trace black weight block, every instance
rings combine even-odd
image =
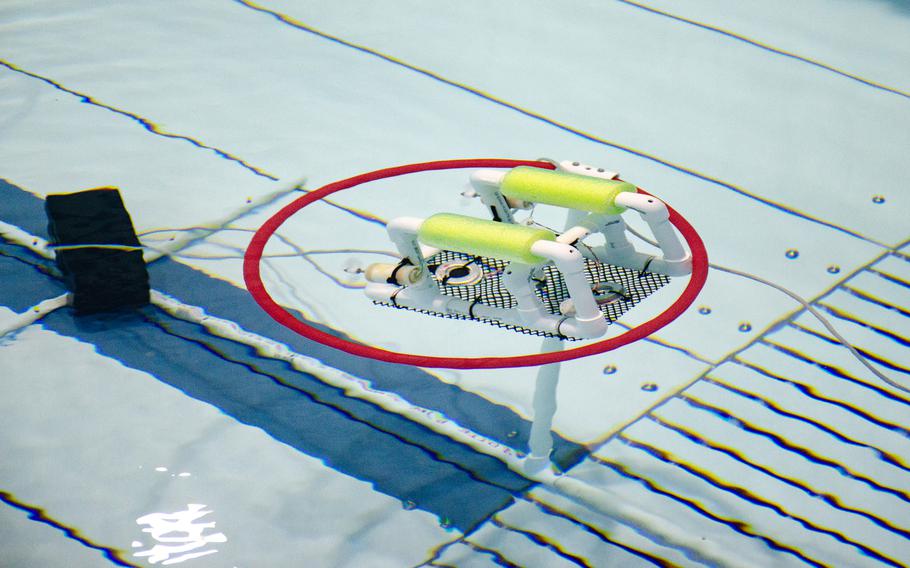
[[[122,250],[89,247],[56,251],[57,264],[73,297],[73,307],[78,315],[140,307],[149,302],[149,278],[141,250]],[[49,222],[48,229],[53,245],[63,246],[82,245],[104,245],[141,246],[117,188],[99,188],[70,194],[47,195],[45,207]]]

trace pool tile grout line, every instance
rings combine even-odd
[[[606,436],[587,445],[593,454],[624,431],[650,415],[704,378],[710,373],[722,365],[733,360],[736,356],[764,340],[768,336],[774,333],[808,311],[804,306],[798,305],[793,310],[767,326],[750,341],[728,353],[716,362],[709,363],[707,369],[689,381],[675,388],[659,401],[639,416],[618,427]],[[847,273],[840,279],[808,301],[812,305],[822,300],[842,287],[855,276],[866,270],[896,250],[910,243],[909,239],[893,248],[882,251],[871,260]]]
[[[79,98],[82,103],[106,110],[127,118],[141,125],[144,129],[152,134],[166,138],[185,141],[200,149],[211,151],[221,158],[235,163],[252,173],[256,175],[276,182],[278,177],[248,163],[242,159],[219,148],[209,145],[189,136],[170,132],[164,130],[148,119],[131,112],[103,103],[84,93],[70,89],[52,79],[24,69],[0,58],[0,66],[4,67],[13,72],[41,81],[57,90]]]
[[[739,41],[768,52],[798,61],[841,76],[864,85],[910,99],[910,93],[864,78],[860,76],[837,68],[820,61],[781,49],[768,44],[736,33],[726,29],[655,8],[646,4],[630,0],[615,0],[618,2],[644,11],[676,21]]]
[[[60,532],[68,539],[76,542],[85,547],[101,553],[111,564],[135,568],[139,568],[139,565],[133,564],[123,559],[120,550],[95,543],[81,535],[77,529],[66,525],[50,516],[42,509],[34,505],[28,504],[18,499],[10,492],[0,490],[0,502],[28,514],[29,520],[47,525]]]
[[[821,219],[748,191],[738,186],[646,152],[599,137],[555,120],[470,86],[445,77],[433,71],[412,64],[372,48],[349,41],[320,30],[277,11],[272,10],[248,0],[234,0],[234,2],[252,10],[271,16],[283,24],[412,71],[449,86],[463,91],[592,142],[628,153],[720,187],[789,215],[817,224],[884,248],[891,248],[887,244],[835,223]]]

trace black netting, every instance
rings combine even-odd
[[[479,257],[452,251],[441,251],[426,260],[430,270],[442,294],[453,296],[468,301],[506,309],[515,308],[515,300],[501,282],[500,274],[507,267],[508,262],[493,258]],[[668,276],[649,272],[642,272],[589,260],[585,260],[587,277],[592,286],[599,285],[603,298],[600,308],[608,322],[615,322],[628,310],[669,282]],[[539,276],[536,291],[548,312],[555,315],[560,314],[560,304],[569,297],[563,277],[553,265],[547,265]],[[497,320],[405,307],[383,302],[375,302],[384,305],[451,319],[471,319],[530,335],[554,337],[551,333],[503,323]],[[440,265],[450,264],[479,267],[482,271],[482,278],[471,284],[450,284],[454,279],[438,278],[435,273]]]

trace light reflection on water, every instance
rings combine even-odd
[[[188,504],[185,510],[170,513],[156,512],[141,516],[135,522],[140,525],[149,525],[141,531],[147,533],[156,542],[151,548],[133,553],[133,557],[147,557],[150,564],[172,565],[196,558],[217,553],[218,549],[212,548],[204,549],[212,544],[227,542],[227,537],[221,532],[205,534],[209,530],[215,528],[216,522],[196,522],[212,512],[202,504]],[[146,545],[139,541],[132,542],[133,548],[139,548]]]

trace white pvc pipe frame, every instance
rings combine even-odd
[[[594,260],[636,270],[646,270],[670,276],[681,276],[691,273],[691,258],[682,245],[669,220],[669,211],[664,203],[656,197],[637,193],[622,192],[614,200],[614,205],[637,211],[648,225],[663,254],[659,259],[637,251],[627,238],[625,222],[620,215],[600,214],[577,210],[576,223],[567,227],[556,241],[573,245],[595,232],[601,232],[605,238],[605,245],[596,247],[584,247],[580,249],[585,256]],[[507,216],[501,210],[508,204],[499,189],[506,172],[490,169],[481,169],[471,175],[471,183],[483,203],[506,222],[514,222],[510,211]],[[619,174],[613,172],[603,172],[571,162],[565,161],[558,164],[557,170],[571,174],[604,179],[617,179]]]
[[[495,319],[504,323],[523,326],[555,334],[583,338],[599,337],[606,332],[608,325],[597,305],[585,275],[584,257],[579,250],[568,244],[544,240],[537,241],[531,248],[532,253],[553,262],[563,275],[570,295],[575,305],[575,314],[572,318],[548,314],[530,284],[530,278],[536,266],[517,262],[510,263],[501,279],[518,304],[515,309],[498,308],[478,303],[473,306],[468,301],[455,297],[441,294],[428,273],[425,256],[429,251],[418,243],[418,232],[425,219],[410,217],[398,217],[387,224],[387,232],[403,257],[408,259],[423,275],[416,283],[403,287],[385,283],[369,283],[365,289],[366,295],[371,299],[384,302],[394,301],[396,305],[476,317]]]
[[[620,215],[600,214],[571,209],[566,229],[554,242],[542,240],[532,244],[531,252],[552,262],[563,275],[575,309],[574,317],[563,317],[547,313],[529,282],[534,266],[515,262],[511,263],[502,278],[503,283],[516,300],[516,309],[502,309],[441,294],[427,273],[425,258],[436,251],[420,245],[418,235],[423,219],[412,217],[398,217],[387,225],[388,234],[403,258],[407,258],[419,271],[420,278],[415,283],[402,287],[382,282],[371,282],[365,289],[366,296],[376,301],[393,302],[397,305],[443,313],[491,319],[558,335],[585,339],[603,336],[608,326],[597,305],[585,276],[583,257],[636,270],[647,270],[672,276],[680,276],[691,272],[691,257],[682,245],[669,220],[669,211],[665,204],[654,196],[625,192],[616,196],[613,204],[637,211],[648,225],[662,252],[661,259],[638,252],[625,236],[626,226]],[[506,223],[514,223],[511,209],[499,189],[506,173],[500,170],[482,169],[472,173],[471,183],[484,204],[489,207],[494,218]],[[619,174],[578,167],[578,163],[562,162],[558,169],[570,173],[613,180]],[[574,247],[593,232],[601,232],[605,238],[605,245],[597,247]]]

